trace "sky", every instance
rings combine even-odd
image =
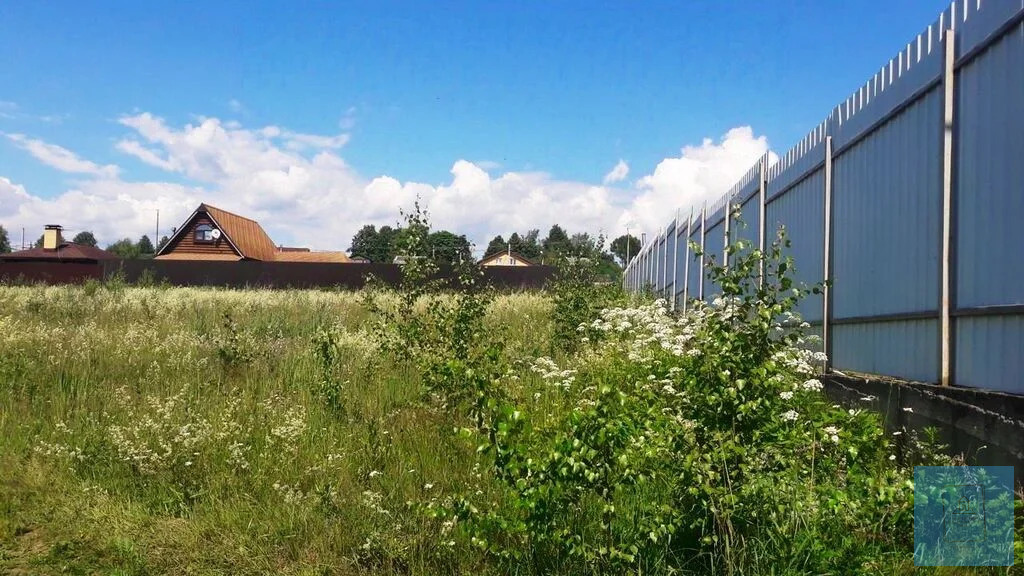
[[[482,250],[491,236],[559,224],[568,231],[606,235],[653,233],[672,219],[674,211],[717,199],[765,153],[783,154],[931,22],[948,3],[940,1],[825,0],[698,2],[388,2],[176,2],[0,1],[0,220],[15,245],[38,238],[44,224],[62,224],[67,233],[92,230],[103,244],[144,234],[165,235],[203,202],[256,219],[279,244],[345,251],[363,224],[395,224],[419,196],[435,227],[467,235]]]

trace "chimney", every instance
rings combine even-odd
[[[44,229],[43,242],[43,246],[44,250],[57,250],[63,242],[62,233],[62,226],[58,225],[46,225]]]

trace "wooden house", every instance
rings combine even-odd
[[[155,256],[156,260],[223,261],[238,261],[245,260],[289,262],[348,263],[350,258],[343,252],[321,252],[308,249],[277,246],[257,221],[203,203],[197,208],[160,249]]]

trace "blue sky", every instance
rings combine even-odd
[[[147,213],[160,207],[166,222],[184,216],[198,199],[258,217],[277,239],[339,250],[360,223],[392,221],[411,194],[439,195],[436,213],[442,224],[486,242],[485,236],[564,222],[572,229],[617,233],[625,221],[649,228],[655,225],[633,202],[673,173],[657,169],[667,159],[691,157],[707,163],[704,188],[720,188],[765,150],[784,152],[939,14],[946,2],[818,1],[790,2],[536,2],[514,3],[450,2],[207,2],[5,2],[0,10],[0,133],[0,185],[19,192],[0,193],[0,223],[13,230],[56,218],[71,228],[92,228],[105,238],[149,230]],[[604,183],[606,174],[622,159],[629,170]],[[332,233],[329,241],[311,229]],[[749,125],[749,133],[729,132]]]

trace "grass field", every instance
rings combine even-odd
[[[0,287],[0,569],[11,574],[256,574],[621,573],[805,573],[843,565],[852,573],[910,572],[907,470],[896,468],[874,415],[826,406],[812,382],[764,373],[766,385],[779,387],[768,404],[757,398],[733,406],[741,416],[753,403],[766,415],[748,440],[732,419],[730,429],[742,445],[771,447],[749,453],[720,433],[709,407],[745,394],[743,384],[709,388],[708,364],[694,365],[705,352],[692,330],[709,330],[709,324],[671,324],[660,308],[636,305],[605,315],[580,333],[580,347],[555,352],[556,298],[548,294],[504,294],[488,302],[482,325],[487,339],[500,342],[501,392],[468,405],[492,407],[492,417],[456,407],[458,395],[425,385],[423,363],[382,349],[381,327],[359,293],[318,291],[240,291],[89,286],[81,287]],[[745,474],[718,476],[715,454],[735,450]],[[796,394],[792,413],[811,420],[794,427],[783,407]],[[734,380],[739,366],[715,369]],[[721,488],[721,478],[749,485]],[[463,370],[441,361],[437,370]],[[847,512],[825,509],[831,501]]]

